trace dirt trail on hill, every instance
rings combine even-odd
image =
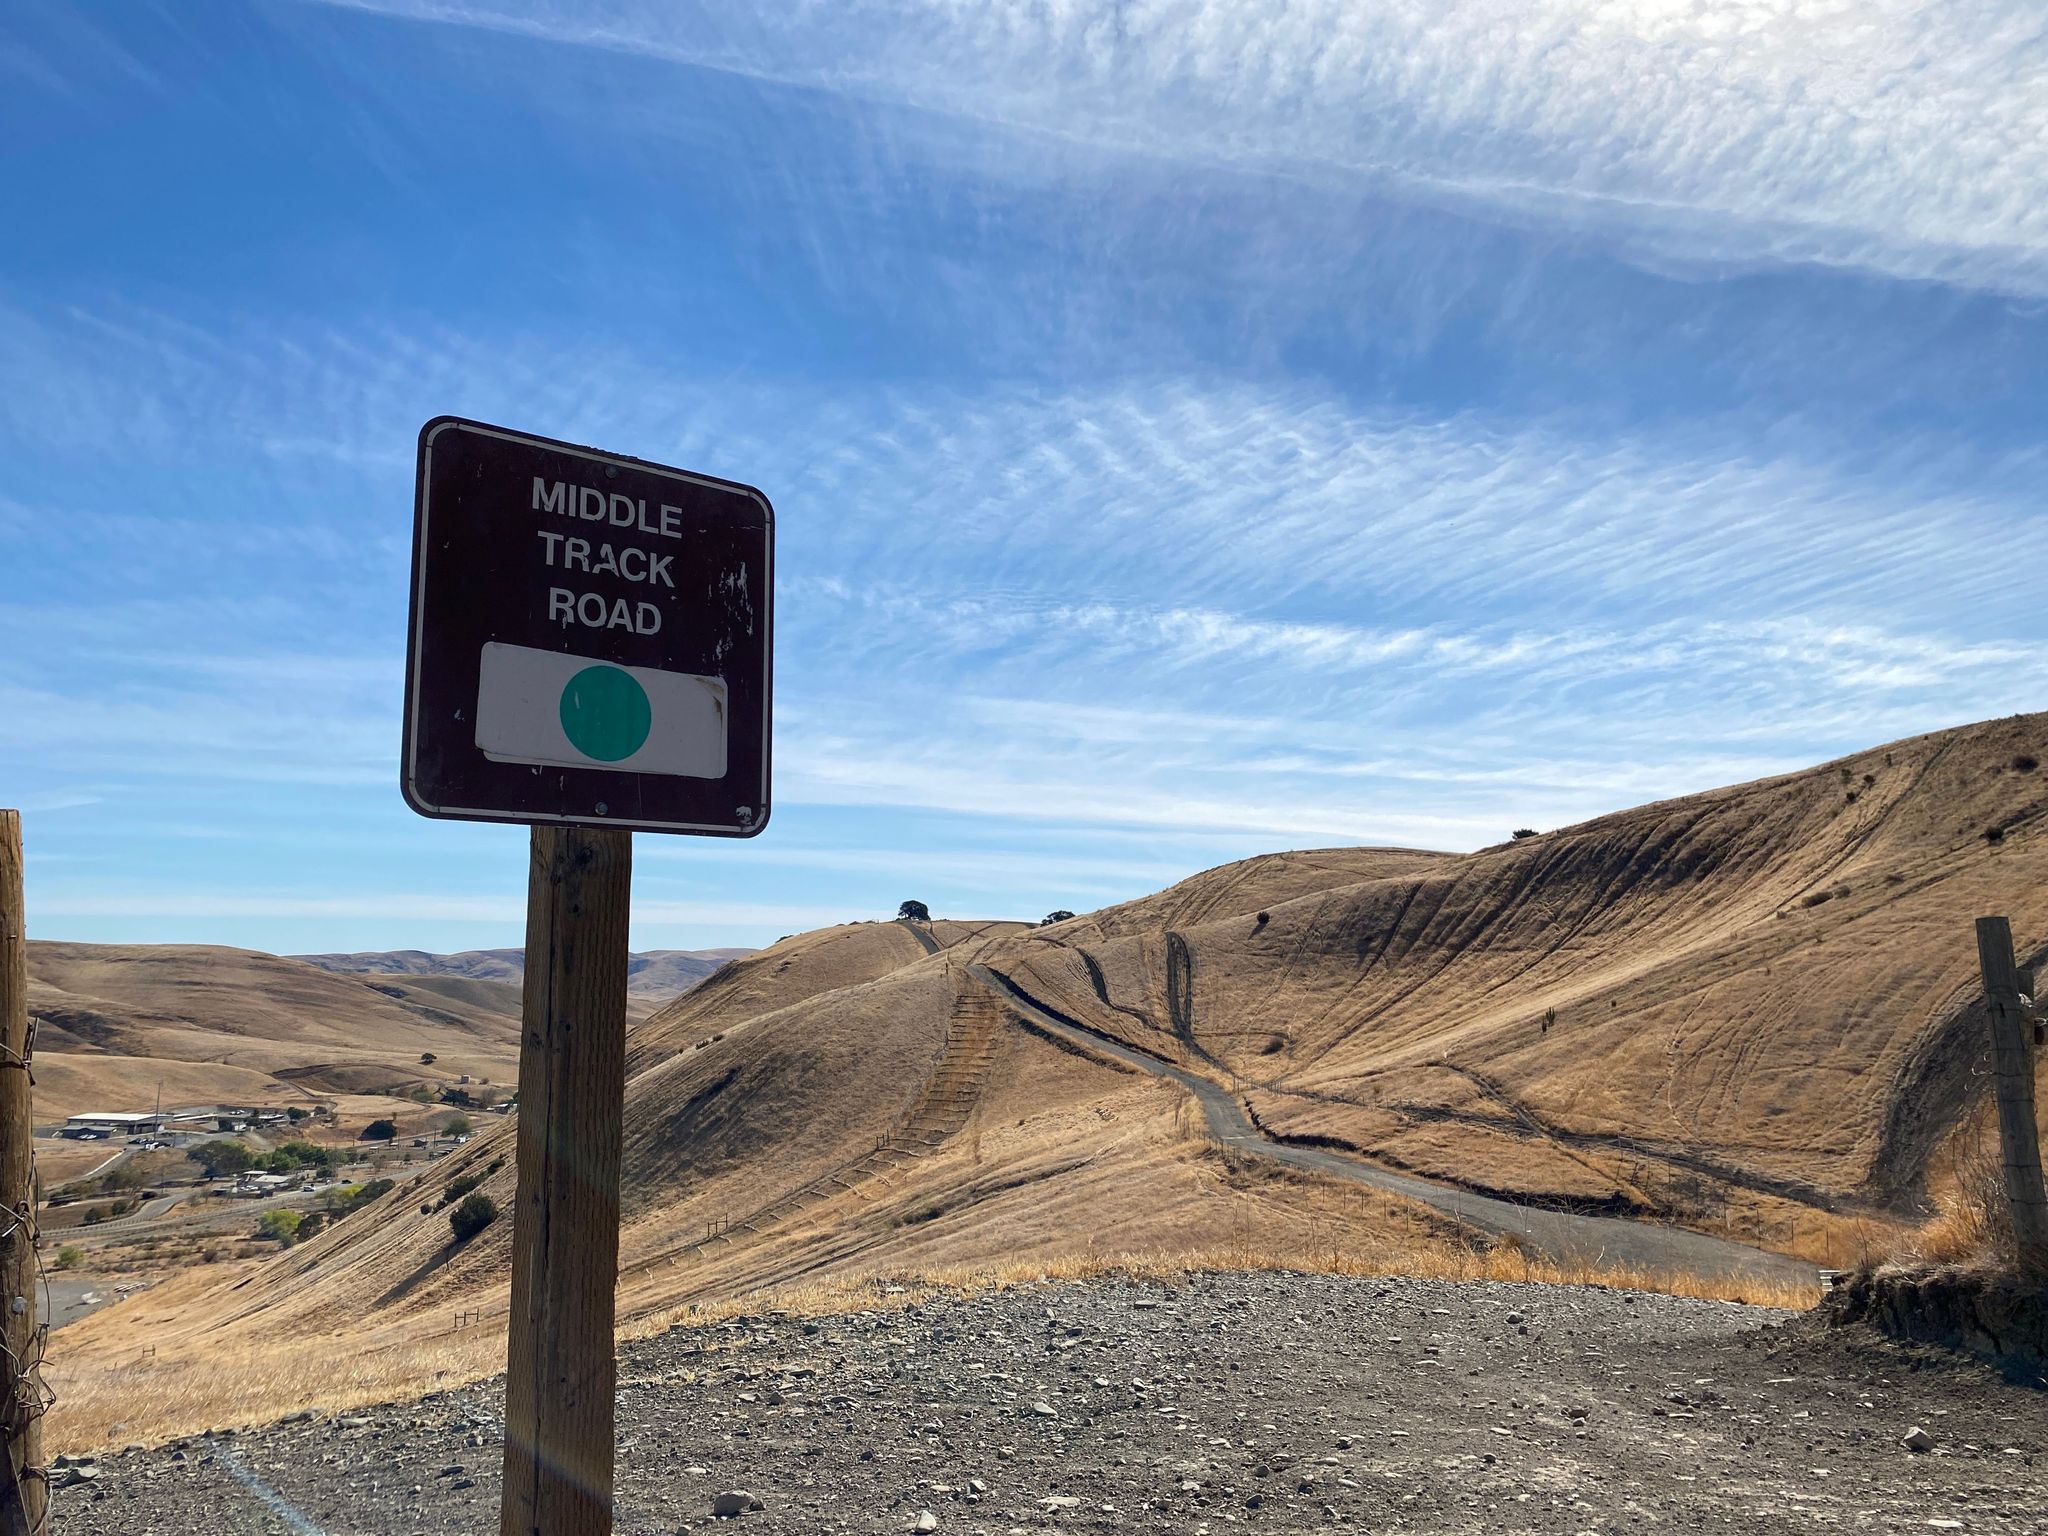
[[[1698,1233],[1625,1220],[1532,1208],[1445,1186],[1384,1169],[1328,1149],[1272,1140],[1253,1123],[1231,1091],[1211,1080],[1117,1042],[1049,1009],[1018,988],[1008,977],[982,964],[969,965],[969,976],[995,989],[1033,1025],[1081,1048],[1174,1081],[1198,1098],[1211,1134],[1229,1149],[1318,1173],[1359,1182],[1426,1203],[1486,1232],[1517,1239],[1532,1251],[1562,1262],[1582,1262],[1719,1278],[1754,1278],[1784,1285],[1816,1285],[1818,1270],[1802,1261]]]
[[[905,929],[918,943],[928,956],[940,953],[942,947],[926,927],[913,921],[898,919],[898,925]]]

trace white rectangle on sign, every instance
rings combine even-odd
[[[727,756],[727,689],[724,679],[620,665],[602,660],[491,641],[483,646],[475,735],[477,748],[491,760],[712,779],[725,776]]]

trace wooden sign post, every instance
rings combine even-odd
[[[770,814],[773,511],[759,491],[736,483],[458,418],[440,417],[420,431],[401,781],[407,803],[429,817],[529,824],[531,832],[500,1536],[604,1536],[613,1528],[615,1321],[632,831],[749,838],[763,831]]]
[[[599,1536],[611,1530],[615,1378],[614,1330],[632,834],[610,829],[534,827],[531,834],[518,1125],[517,1187],[500,1536]]]
[[[2005,1192],[2023,1271],[2048,1275],[2048,1193],[2045,1189],[2035,1101],[2032,1028],[2021,994],[2009,921],[2005,916],[1978,917],[1975,925],[1982,977],[1990,1016],[1996,1105],[1998,1113]]]
[[[22,838],[19,811],[0,809],[0,1345],[0,1456],[0,1536],[39,1536],[46,1523],[47,1481],[41,1450],[42,1384],[38,1372],[43,1336],[36,1313],[36,1228]]]

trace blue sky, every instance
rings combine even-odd
[[[413,435],[429,415],[461,413],[760,484],[778,506],[777,812],[759,840],[638,839],[635,944],[749,944],[923,898],[937,914],[1032,917],[1130,897],[1222,860],[1278,848],[1370,841],[1458,849],[2048,701],[2041,405],[2048,376],[2048,22],[2031,2],[1692,5],[1660,0],[908,4],[426,3],[44,4],[0,16],[0,568],[0,800],[26,810],[32,936],[316,949],[518,943],[524,835],[414,818],[396,792]]]

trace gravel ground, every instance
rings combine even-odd
[[[1813,1530],[2048,1532],[2048,1394],[2007,1384],[1976,1363],[1817,1328],[1759,1309],[1597,1289],[1277,1275],[1207,1276],[1180,1287],[1105,1281],[1052,1285],[841,1317],[766,1316],[675,1332],[628,1348],[621,1362],[618,1531],[625,1533],[985,1532],[1576,1532]],[[502,1393],[496,1382],[408,1403],[111,1455],[54,1497],[59,1536],[434,1535],[495,1532]],[[734,1520],[712,1516],[716,1496],[742,1489],[763,1506]],[[1901,1443],[1918,1426],[1930,1448]]]

